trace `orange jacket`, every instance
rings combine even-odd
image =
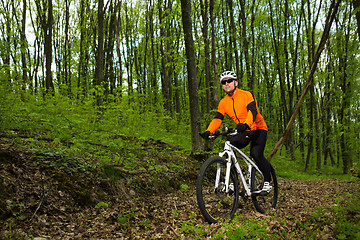
[[[267,131],[268,129],[266,124],[262,116],[259,111],[256,100],[252,92],[246,90],[238,89],[237,87],[235,94],[232,96],[227,95],[220,101],[217,112],[214,118],[209,125],[206,131],[210,131],[212,133],[217,130],[220,126],[226,113],[237,125],[239,122],[248,124],[251,130],[255,130],[262,129]]]

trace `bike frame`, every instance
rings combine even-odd
[[[263,174],[259,169],[255,163],[245,154],[239,149],[232,145],[229,140],[227,140],[224,147],[224,151],[219,153],[219,156],[226,159],[227,163],[227,166],[225,180],[225,190],[228,194],[229,190],[229,187],[230,171],[233,163],[238,173],[238,175],[239,175],[247,196],[251,196],[251,181],[250,177],[254,167],[257,171],[259,171],[263,176]],[[248,174],[248,182],[246,182],[246,179],[236,157],[235,152],[239,153],[240,157],[246,164],[248,168],[247,172]],[[219,185],[220,177],[220,167],[218,167],[216,177],[215,188],[216,190]]]

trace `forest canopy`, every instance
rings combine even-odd
[[[306,170],[313,160],[317,169],[324,165],[336,166],[346,173],[359,162],[359,116],[360,112],[359,51],[360,30],[358,1],[289,0],[261,1],[230,0],[222,1],[209,0],[191,1],[191,25],[196,69],[195,78],[188,79],[187,59],[181,8],[181,1],[163,1],[79,0],[27,0],[15,1],[1,0],[0,19],[1,42],[0,47],[0,129],[42,127],[46,121],[38,111],[54,116],[58,114],[70,128],[88,119],[87,123],[112,119],[108,130],[121,131],[120,126],[137,125],[144,128],[132,128],[126,132],[130,134],[134,129],[145,132],[160,125],[167,133],[191,136],[199,134],[190,128],[190,118],[192,97],[198,97],[199,110],[191,115],[198,114],[200,127],[204,129],[214,115],[218,102],[224,95],[219,84],[219,74],[227,69],[237,73],[240,87],[253,91],[269,129],[268,149],[272,147],[282,135],[306,84],[316,51],[321,39],[328,13],[336,2],[340,2],[323,51],[320,58],[308,93],[285,143],[286,152],[291,160],[302,162]],[[193,142],[192,151],[201,150],[202,143],[195,147]],[[70,111],[69,115],[59,113],[61,109]],[[57,129],[60,137],[70,138]],[[198,96],[191,94],[192,89]],[[43,108],[55,108],[47,111]],[[47,126],[56,129],[55,125]]]

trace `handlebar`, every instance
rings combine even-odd
[[[217,137],[222,136],[226,137],[230,135],[231,136],[237,135],[238,134],[237,130],[229,127],[224,127],[223,131],[222,132],[218,131],[216,131],[209,136],[209,139],[211,139],[215,140]]]

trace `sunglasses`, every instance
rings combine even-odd
[[[226,80],[222,80],[221,83],[223,85],[227,84],[225,83],[230,83],[234,81],[234,79],[228,79]]]

